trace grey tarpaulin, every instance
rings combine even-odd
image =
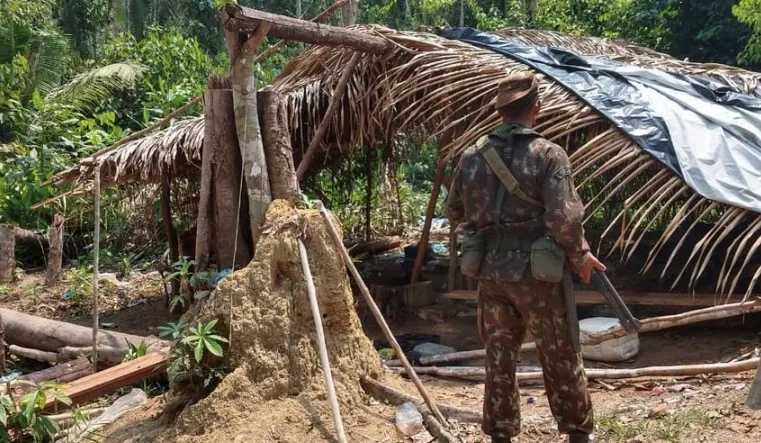
[[[628,65],[601,58],[581,56],[566,50],[528,46],[497,35],[467,28],[439,31],[443,37],[458,40],[502,54],[529,66],[559,82],[607,118],[641,147],[682,178],[686,184],[703,197],[761,213],[761,99],[734,91],[728,87],[704,76],[682,75]]]

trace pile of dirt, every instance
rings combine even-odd
[[[335,434],[316,345],[316,334],[298,254],[298,237],[304,237],[319,301],[337,395],[349,435],[366,432],[375,425],[385,428],[379,433],[394,436],[394,428],[387,418],[369,416],[364,410],[369,402],[358,383],[362,375],[379,376],[382,364],[370,341],[364,333],[357,315],[347,274],[339,252],[327,232],[321,215],[316,210],[297,210],[285,201],[277,201],[270,205],[263,235],[258,244],[255,258],[249,266],[225,279],[199,308],[191,321],[207,321],[216,317],[223,330],[232,329],[230,345],[227,354],[231,371],[209,396],[181,412],[172,426],[144,441],[205,442],[230,441],[294,441],[305,442],[334,441]],[[360,434],[355,434],[353,440],[364,441]]]

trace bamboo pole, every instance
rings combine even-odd
[[[722,319],[757,312],[761,312],[761,297],[756,299],[738,303],[715,306],[707,308],[685,312],[680,314],[656,317],[641,320],[642,324],[639,333],[656,331],[701,322]],[[588,345],[597,344],[609,340],[629,335],[621,326],[614,329],[597,334],[587,336],[583,341],[583,345]]]
[[[733,363],[718,363],[687,365],[661,366],[627,369],[584,369],[588,379],[629,379],[645,377],[670,377],[693,376],[706,374],[735,373],[753,370],[759,365],[759,358]],[[485,377],[486,371],[484,367],[458,367],[415,367],[414,370],[421,374],[445,377],[462,378],[471,379],[476,377],[481,378]],[[543,379],[543,374],[540,370],[531,372],[517,372],[516,381],[531,381]],[[395,372],[402,373],[401,369],[396,368]]]
[[[432,191],[427,208],[426,216],[418,248],[410,283],[417,283],[420,277],[422,265],[426,255],[427,249],[434,212],[444,178],[447,161],[440,159],[437,168]]]
[[[358,52],[354,52],[351,58],[345,67],[334,90],[327,110],[320,123],[316,132],[299,164],[297,171],[297,177],[299,181],[303,180],[313,157],[328,130],[333,115],[339,107],[345,90],[352,73],[361,58],[362,53]]]
[[[370,309],[383,332],[385,338],[391,345],[397,355],[399,356],[408,376],[410,377],[423,398],[430,409],[443,424],[447,422],[433,400],[428,394],[419,378],[413,369],[396,339],[393,334],[355,266],[327,212],[322,202],[318,201],[317,206],[324,220],[329,233],[343,257],[345,264],[354,278],[365,301]]]
[[[92,289],[93,287],[93,319],[92,342],[93,351],[92,364],[93,373],[97,371],[98,357],[98,341],[99,319],[98,293],[99,287],[99,261],[100,239],[100,165],[96,165],[94,181],[94,241],[93,248],[94,256]]]
[[[346,443],[347,441],[334,386],[322,323],[322,318],[317,300],[316,291],[310,267],[309,266],[306,248],[301,240],[298,241],[300,259],[302,268],[306,282],[308,296],[313,317],[315,324],[317,339],[317,344],[324,376],[328,398],[331,409],[339,443]]]

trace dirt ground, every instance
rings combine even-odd
[[[725,442],[748,443],[761,441],[761,412],[751,411],[744,406],[754,373],[747,372],[735,375],[670,379],[604,382],[591,382],[591,387],[597,422],[595,442]],[[761,344],[759,317],[750,317],[640,335],[641,349],[639,355],[631,361],[615,365],[587,362],[587,368],[635,367],[729,361]],[[309,442],[332,441],[332,423],[326,420],[326,402],[319,398],[306,403],[294,397],[270,408],[268,402],[258,400],[248,413],[239,410],[225,426],[259,423],[267,427],[266,440],[259,434],[256,441],[289,442]],[[107,302],[103,321],[115,324],[119,331],[137,334],[151,334],[155,327],[173,319],[167,313],[160,285],[128,297],[113,295],[116,300]],[[414,333],[437,334],[441,343],[463,350],[482,348],[475,327],[475,311],[470,307],[457,307],[454,314],[441,322],[430,322],[408,312],[390,323],[395,334]],[[49,290],[41,289],[41,275],[31,275],[0,293],[0,306],[49,317],[70,319],[82,313],[60,297],[67,284]],[[350,441],[358,442],[411,442],[396,431],[393,420],[395,408],[365,397],[359,405],[343,412]],[[522,404],[523,432],[515,441],[544,443],[564,441],[556,432],[542,386],[522,387]],[[160,441],[136,438],[155,434],[165,397],[152,398],[147,408],[130,413],[102,433],[102,441],[112,442],[137,441]],[[437,402],[479,411],[483,397],[483,383],[422,376],[423,381]],[[466,442],[489,442],[476,425],[459,425]],[[365,331],[372,340],[381,336],[371,317],[360,313]],[[394,385],[417,396],[414,386],[407,380],[395,379]],[[524,353],[522,364],[537,365],[534,353]],[[242,433],[232,441],[253,441]],[[87,325],[88,317],[81,317],[77,321]],[[287,434],[282,431],[287,424],[290,430]],[[442,305],[443,309],[454,309],[448,305]]]

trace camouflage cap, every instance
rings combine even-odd
[[[508,78],[499,83],[497,96],[494,105],[496,109],[514,105],[519,102],[524,102],[528,103],[534,100],[532,98],[538,94],[539,82],[535,75],[529,71],[523,71],[509,76]]]

